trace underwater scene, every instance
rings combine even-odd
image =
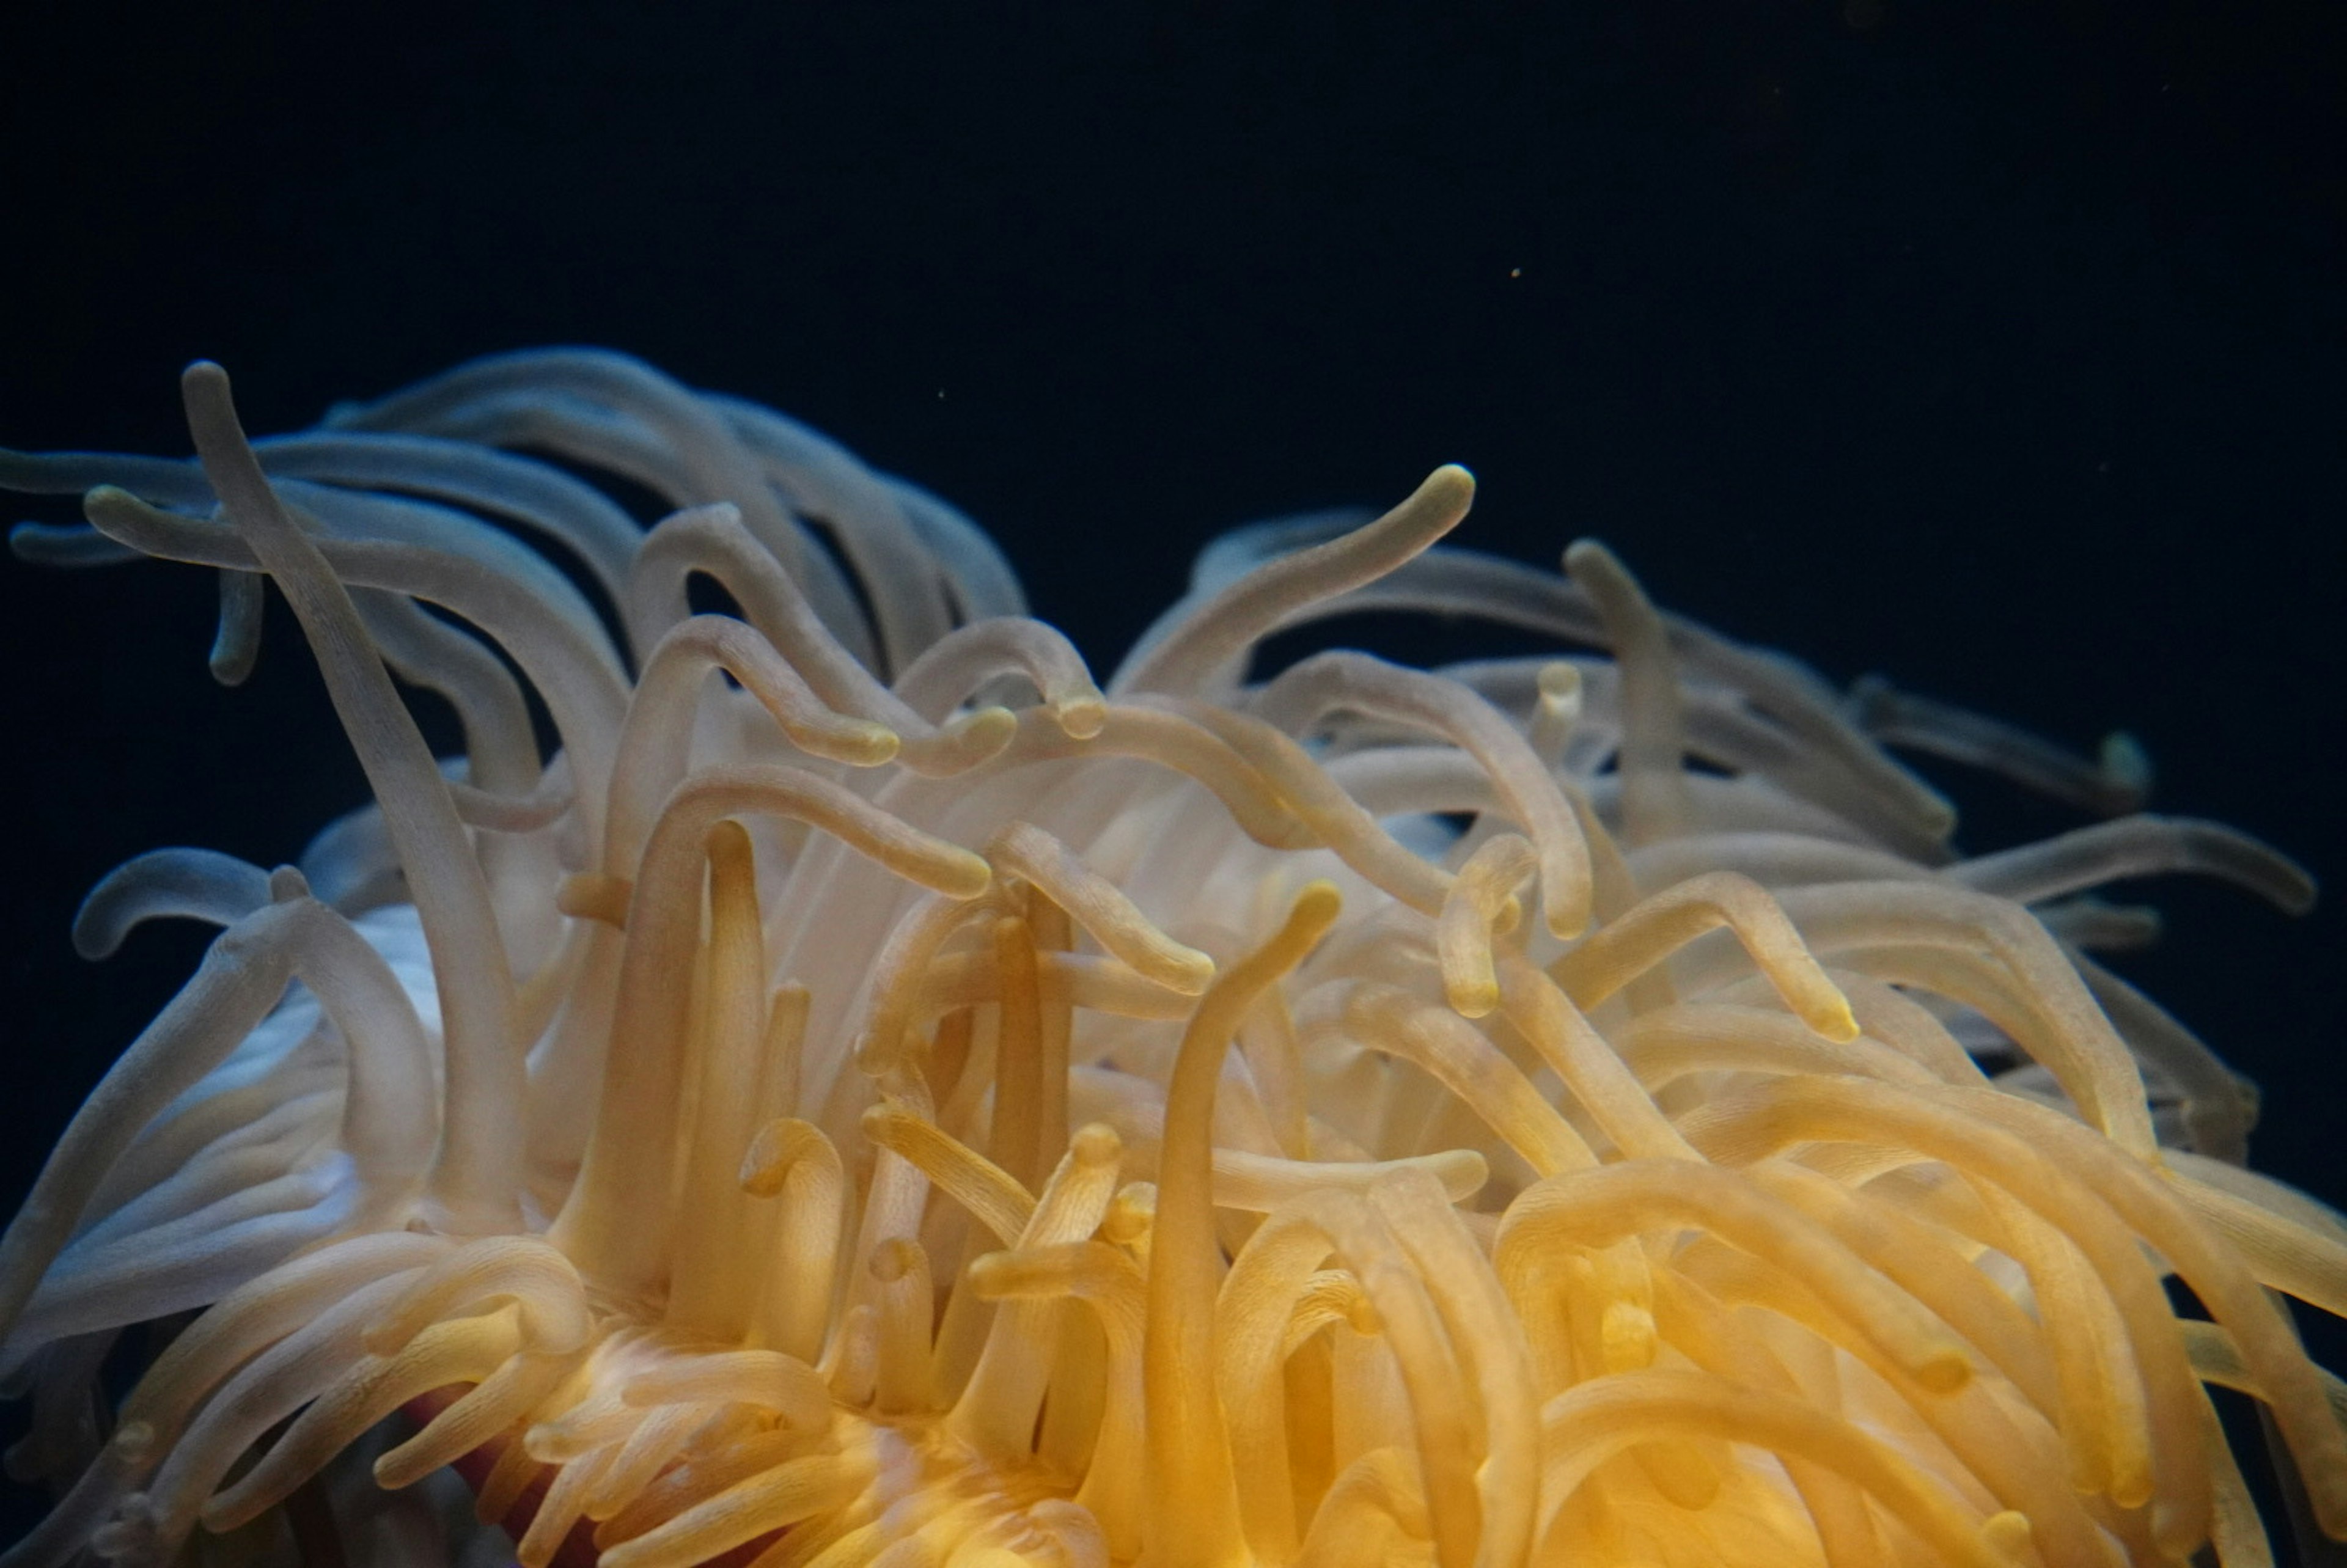
[[[2259,1564],[2347,1561],[2347,1172],[2334,1143],[2339,650],[2342,23],[2317,10],[1844,5],[1145,7],[481,10],[378,34],[311,15],[48,17],[7,60],[5,159],[24,268],[0,408],[15,814],[0,1273],[0,1568],[1115,1564]]]

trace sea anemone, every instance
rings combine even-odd
[[[1383,518],[1315,515],[1226,535],[1103,689],[962,516],[764,407],[688,390],[621,356],[566,349],[485,359],[291,436],[249,444],[219,368],[196,364],[182,385],[198,459],[0,456],[0,485],[84,496],[88,528],[24,525],[18,553],[65,565],[153,556],[216,569],[223,675],[251,667],[268,581],[298,617],[375,797],[274,871],[194,848],[142,855],[97,886],[75,930],[93,957],[160,916],[221,927],[196,974],[90,1095],[0,1245],[0,1363],[33,1409],[10,1465],[57,1501],[0,1564],[349,1563],[924,1565],[2041,1564],[2272,1561],[2209,1387],[2260,1399],[2323,1532],[2347,1537],[2342,1386],[2306,1358],[2280,1296],[2347,1313],[2347,1222],[2241,1166],[2252,1096],[2187,1029],[2087,955],[2144,937],[2144,914],[2093,896],[2112,879],[2198,870],[2300,910],[2313,886],[2288,860],[2218,825],[2137,814],[2146,770],[2123,739],[2092,761],[1877,682],[1851,692],[1655,607],[1604,545],[1573,544],[1560,577],[1439,544],[1467,512],[1473,481],[1448,466]],[[1344,650],[1258,669],[1272,633],[1366,609],[1484,618],[1587,651],[1419,670]],[[2105,819],[2024,848],[1960,857],[1950,808],[1886,744],[1963,762]],[[454,708],[463,753],[435,758],[392,676]],[[669,511],[647,531],[612,497],[650,493]]]

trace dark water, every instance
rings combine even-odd
[[[600,343],[790,411],[958,503],[1004,540],[1038,606],[1103,665],[1175,590],[1190,554],[1218,528],[1281,509],[1396,498],[1437,461],[1466,461],[1484,482],[1463,542],[1546,562],[1583,532],[1612,541],[1661,601],[1850,678],[1870,669],[2084,746],[2123,726],[2152,751],[2161,808],[2231,820],[2347,882],[2340,801],[2347,141],[2341,13],[2329,5],[1848,3],[1391,7],[777,7],[487,6],[367,32],[242,7],[89,11],[14,32],[0,56],[0,196],[12,281],[0,313],[0,443],[182,452],[172,374],[195,355],[229,364],[253,428],[282,429],[482,351],[546,343]],[[10,805],[1,1194],[20,1191],[70,1107],[194,960],[197,938],[149,932],[105,970],[71,957],[65,921],[89,880],[137,849],[189,841],[280,861],[359,790],[307,662],[278,623],[253,684],[228,694],[205,679],[209,581],[161,566],[68,577],[0,563]],[[2162,885],[2168,945],[2126,967],[2268,1089],[2260,1163],[2335,1199],[2347,1195],[2336,1128],[2342,924],[2333,907],[2296,924],[2220,890]],[[1982,843],[2070,825],[1974,790]]]

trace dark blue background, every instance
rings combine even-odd
[[[553,342],[601,343],[794,413],[960,504],[1006,543],[1038,605],[1105,667],[1219,528],[1284,508],[1396,498],[1437,461],[1466,461],[1484,483],[1464,541],[1546,562],[1580,533],[1608,538],[1664,602],[1850,677],[1871,669],[2083,745],[2123,725],[2152,750],[2164,808],[2229,819],[2347,879],[2339,812],[2342,473],[2342,14],[2330,4],[1655,0],[1567,5],[492,5],[333,24],[252,6],[28,8],[0,55],[0,214],[11,281],[0,309],[0,443],[184,452],[172,376],[198,354],[228,364],[256,430],[282,429],[482,351]],[[159,565],[71,577],[0,563],[9,814],[3,1194],[18,1191],[87,1086],[192,965],[200,938],[149,931],[105,969],[75,960],[64,928],[82,888],[129,853],[180,841],[282,861],[360,788],[309,667],[280,621],[251,685],[225,693],[204,677],[210,583]],[[2220,889],[2163,884],[2168,945],[2126,966],[2270,1091],[2260,1163],[2338,1198],[2340,917],[2291,922]],[[1983,840],[2067,826],[2058,812],[1990,806]]]

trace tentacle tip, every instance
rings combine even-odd
[[[2155,1496],[2148,1507],[2148,1533],[2154,1548],[2167,1561],[2181,1563],[2209,1561],[2195,1554],[2210,1543],[2211,1516],[2204,1500],[2200,1506],[2188,1507],[2169,1496]],[[2019,1562],[2034,1561],[2016,1552]]]
[[[141,1538],[138,1527],[118,1517],[114,1521],[102,1524],[90,1533],[89,1551],[103,1561],[117,1562],[134,1558],[139,1548]],[[134,1493],[118,1513],[126,1512],[134,1501],[142,1510],[146,1504],[144,1494]]]
[[[960,904],[969,904],[970,899],[981,899],[995,883],[995,867],[986,865],[986,856],[955,845],[949,855],[939,856],[936,876],[929,878],[929,886]]]
[[[1343,899],[1340,891],[1334,884],[1324,879],[1316,879],[1299,891],[1291,907],[1290,920],[1313,930],[1315,937],[1333,924],[1342,910]]]
[[[1848,1043],[1857,1039],[1862,1031],[1846,999],[1837,997],[1833,1003],[1816,1008],[1807,1020],[1814,1031],[1833,1043]]]
[[[1125,1184],[1119,1192],[1101,1223],[1099,1234],[1103,1240],[1121,1245],[1132,1245],[1150,1233],[1153,1225],[1156,1199],[1155,1184],[1147,1182],[1132,1182]]]
[[[1590,910],[1584,906],[1578,907],[1550,907],[1543,909],[1543,923],[1550,935],[1557,940],[1567,942],[1577,940],[1588,933],[1590,927]]]
[[[403,1348],[412,1336],[400,1331],[397,1326],[385,1324],[372,1327],[361,1335],[360,1348],[366,1355],[387,1359]]]
[[[542,1463],[560,1462],[566,1455],[559,1429],[553,1422],[538,1421],[529,1426],[523,1431],[520,1440],[523,1450],[528,1457]]]
[[[1089,740],[1097,736],[1105,725],[1107,704],[1097,692],[1061,699],[1053,705],[1053,717],[1064,733],[1075,740]]]
[[[633,891],[632,882],[627,878],[592,872],[570,874],[557,887],[555,901],[558,911],[572,919],[593,919],[624,931]]]
[[[200,359],[187,366],[180,377],[183,411],[201,456],[213,460],[228,454],[249,449],[237,410],[231,380],[226,370],[215,362]]]
[[[128,490],[113,484],[99,484],[84,492],[81,497],[84,517],[95,526],[100,522],[102,516],[126,508],[143,508],[143,503]],[[17,525],[11,534],[12,544],[18,535],[40,525],[26,523]]]
[[[942,733],[950,738],[957,760],[966,766],[974,766],[989,759],[1007,746],[1015,736],[1018,724],[1016,714],[1001,706],[987,706],[958,716],[945,726]]]
[[[896,759],[902,748],[902,738],[896,732],[877,723],[865,723],[855,726],[825,750],[831,759],[850,766],[864,768],[882,766]]]
[[[438,1466],[420,1466],[406,1450],[413,1445],[412,1441],[387,1451],[376,1459],[370,1470],[376,1485],[385,1491],[400,1491],[432,1473]]]
[[[858,1038],[850,1050],[850,1060],[856,1071],[866,1078],[876,1079],[886,1076],[901,1063],[902,1054],[898,1042],[894,1040],[884,1043],[878,1037],[867,1032]]]
[[[77,565],[77,559],[71,552],[71,544],[87,538],[84,529],[72,526],[49,525],[25,519],[11,526],[7,537],[9,551],[18,560],[36,566]]]
[[[2137,739],[2126,731],[2115,731],[2104,737],[2098,749],[2098,765],[2107,784],[2132,802],[2139,802],[2149,796],[2156,774],[2148,752]]]
[[[1217,972],[1217,967],[1211,955],[1190,948],[1174,962],[1166,977],[1169,988],[1183,995],[1201,996],[1211,985]]]
[[[1078,1163],[1097,1169],[1121,1160],[1122,1150],[1122,1139],[1113,1128],[1103,1122],[1088,1122],[1076,1131],[1071,1140],[1070,1150]]]
[[[1497,979],[1479,980],[1447,984],[1445,988],[1446,999],[1453,1010],[1465,1019],[1475,1020],[1488,1016],[1498,1008],[1500,998]]]
[[[982,856],[966,850],[958,850],[942,869],[943,873],[934,885],[937,890],[958,901],[968,902],[983,897],[992,886],[993,870]]]
[[[1490,1179],[1490,1162],[1481,1152],[1471,1148],[1460,1148],[1446,1152],[1442,1157],[1449,1162],[1442,1169],[1447,1192],[1453,1193],[1452,1203],[1460,1203],[1481,1191]]]
[[[2031,1562],[2034,1550],[2034,1530],[2026,1515],[2017,1511],[2004,1510],[1989,1516],[1980,1526],[1979,1535],[1983,1544],[1993,1553],[2018,1563]]]
[[[1568,575],[1578,575],[1594,568],[1601,569],[1609,566],[1617,571],[1622,570],[1621,563],[1609,548],[1597,538],[1585,537],[1570,542],[1563,555],[1563,565]]]
[[[92,918],[86,908],[76,919],[70,934],[70,942],[77,958],[88,962],[99,962],[112,957],[119,948],[124,933],[110,924],[102,924]]]
[[[2318,1454],[2301,1460],[2301,1479],[2316,1527],[2332,1542],[2347,1543],[2347,1462],[2341,1462],[2332,1455]]]
[[[1490,924],[1492,934],[1504,936],[1512,933],[1521,925],[1523,916],[1522,900],[1511,894],[1500,905]]]
[[[1471,470],[1458,463],[1446,463],[1433,470],[1421,488],[1462,509],[1472,501],[1478,483]]]
[[[1944,1396],[1962,1391],[1972,1380],[1973,1367],[1970,1359],[1962,1349],[1952,1345],[1942,1345],[1927,1351],[1911,1368],[1911,1374],[1920,1385],[1932,1394]]]
[[[973,1260],[966,1266],[963,1276],[980,1298],[989,1300],[998,1298],[1008,1286],[1010,1276],[1016,1266],[1014,1259],[1008,1252],[997,1251],[985,1254]]]
[[[887,1239],[873,1248],[866,1265],[868,1272],[875,1280],[885,1285],[897,1283],[907,1277],[922,1260],[923,1251],[917,1242],[900,1236]]]
[[[158,1434],[153,1423],[141,1419],[133,1419],[123,1424],[109,1440],[109,1448],[121,1461],[132,1464],[141,1463],[152,1453]]]

